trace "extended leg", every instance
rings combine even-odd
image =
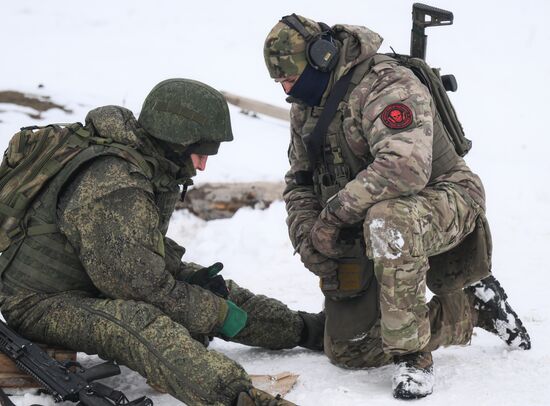
[[[290,310],[285,304],[277,300],[261,295],[256,295],[232,281],[227,281],[230,294],[229,299],[248,313],[248,319],[245,328],[231,340],[247,345],[256,346],[272,349],[279,349],[292,348],[296,346],[303,346],[310,349],[321,350],[324,327],[324,318],[322,314],[317,315]]]
[[[121,300],[98,299],[70,294],[62,294],[43,298],[30,306],[3,309],[8,322],[22,334],[32,340],[49,343],[92,354],[97,353],[101,358],[114,360],[138,372],[154,384],[166,390],[176,398],[190,405],[232,405],[239,393],[251,389],[250,378],[239,364],[219,353],[205,349],[203,345],[191,338],[186,328],[172,320],[158,309],[145,303]]]

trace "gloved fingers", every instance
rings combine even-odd
[[[223,269],[223,265],[221,262],[217,262],[209,266],[202,268],[196,271],[188,278],[187,282],[194,285],[198,285],[203,287],[207,285],[211,279],[216,277],[219,272]]]
[[[315,249],[311,243],[309,236],[303,240],[298,248],[299,252],[302,262],[320,263],[328,258],[321,254]]]
[[[222,263],[221,262],[217,262],[207,267],[208,271],[208,275],[209,277],[213,277],[219,273],[223,268],[224,267]]]
[[[320,264],[326,262],[328,259],[328,257],[316,251],[309,253],[303,260],[303,262],[306,262],[312,264]]]
[[[224,279],[221,275],[216,275],[207,282],[204,287],[212,292],[217,295],[225,299],[229,298],[229,291],[227,287],[226,283]]]
[[[338,266],[337,262],[327,258],[321,262],[316,263],[306,262],[304,260],[304,266],[310,271],[316,275],[321,277],[323,276],[327,276],[335,274],[336,270],[337,270]]]
[[[321,222],[318,222],[313,228],[311,232],[311,241],[314,248],[322,254],[330,258],[338,258],[343,254],[343,250],[337,245],[340,229],[332,226],[325,225]]]
[[[201,268],[193,273],[187,280],[187,282],[193,285],[197,285],[202,286],[207,283],[210,278],[208,274],[209,271],[208,268]]]

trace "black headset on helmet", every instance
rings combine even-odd
[[[298,32],[306,40],[306,58],[308,62],[313,68],[322,72],[329,72],[336,66],[339,56],[339,47],[332,36],[330,27],[324,23],[318,23],[321,28],[321,33],[315,35],[308,32],[304,25],[302,24],[297,15],[293,13],[292,15],[284,16],[280,21]]]

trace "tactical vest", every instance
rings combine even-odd
[[[359,157],[350,148],[346,140],[343,128],[344,113],[351,93],[375,64],[388,62],[398,64],[393,58],[383,55],[377,55],[356,66],[347,92],[328,127],[325,137],[322,157],[313,170],[313,183],[315,192],[324,207],[329,198],[345,187],[357,174],[368,166],[375,158],[369,155],[365,157]],[[455,166],[459,158],[449,134],[442,121],[436,109],[434,107],[433,129],[432,166],[430,182],[441,175],[447,172]],[[300,134],[311,134],[323,110],[323,107],[311,107],[306,112],[306,119]]]
[[[325,311],[327,315],[326,334],[332,338],[345,340],[354,339],[369,330],[379,318],[379,301],[377,291],[378,287],[374,275],[374,262],[364,256],[365,248],[360,226],[342,230],[340,235],[341,243],[349,246],[346,257],[340,258],[336,279],[321,278],[321,288],[325,295]],[[344,113],[351,93],[367,74],[374,65],[386,62],[398,64],[394,59],[384,55],[377,55],[355,67],[346,93],[339,105],[328,127],[325,135],[320,159],[312,170],[313,185],[315,193],[324,207],[330,198],[341,190],[375,159],[369,154],[364,157],[357,156],[348,145],[343,128]],[[431,181],[453,168],[458,161],[459,156],[435,106],[432,106],[434,112]],[[312,133],[324,109],[323,107],[314,107],[307,110],[306,119],[300,132],[306,136]]]
[[[169,221],[180,193],[177,182],[163,171],[156,158],[140,154],[134,148],[130,156],[125,148],[106,145],[92,145],[86,148],[70,161],[66,165],[51,181],[45,189],[39,194],[25,214],[24,221],[26,228],[35,230],[31,235],[27,235],[10,246],[0,257],[0,279],[5,293],[22,290],[53,293],[71,290],[81,290],[98,293],[82,265],[76,253],[64,235],[57,231],[57,203],[62,189],[86,163],[103,156],[114,156],[124,159],[141,169],[141,173],[151,181],[160,218],[159,229],[164,237],[167,230]],[[163,253],[163,238],[158,243],[157,251]]]

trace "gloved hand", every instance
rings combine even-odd
[[[306,235],[298,248],[298,250],[302,262],[307,269],[319,277],[326,277],[334,275],[338,266],[336,262],[317,251],[313,246],[310,237]]]
[[[332,199],[321,212],[318,217],[310,232],[311,241],[316,250],[327,257],[332,258],[337,258],[343,254],[343,250],[337,244],[341,228],[345,225],[334,213],[334,212],[330,203],[337,199]]]
[[[298,311],[299,316],[302,318],[304,325],[298,345],[316,351],[323,351],[324,345],[324,337],[325,323],[326,319],[324,310],[319,313],[309,313]]]
[[[314,247],[322,254],[330,258],[338,258],[344,255],[346,248],[340,244],[339,238],[341,230],[358,223],[362,220],[363,216],[362,212],[354,212],[349,206],[345,206],[340,199],[340,195],[336,194],[328,200],[326,205],[319,215],[310,232],[311,240]]]
[[[195,271],[187,280],[188,283],[199,286],[210,291],[215,294],[225,299],[227,299],[230,294],[223,276],[217,274],[223,269],[223,263],[217,262],[212,265]]]

